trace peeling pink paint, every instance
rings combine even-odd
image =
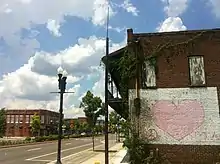
[[[202,124],[204,120],[204,109],[202,105],[202,104],[195,100],[185,100],[180,103],[176,106],[172,101],[168,101],[162,100],[156,102],[153,107],[153,116],[155,124],[161,129],[177,140],[180,140],[187,136],[193,132],[202,125]]]

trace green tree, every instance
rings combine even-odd
[[[80,124],[78,120],[75,120],[74,123],[74,127],[75,133],[79,133],[80,131]]]
[[[89,131],[89,124],[85,122],[86,123],[82,123],[82,131],[86,133]]]
[[[32,133],[35,137],[37,133],[38,136],[40,132],[41,123],[40,118],[40,117],[36,112],[31,119],[31,125],[30,123]]]
[[[104,106],[100,97],[94,96],[92,92],[91,91],[87,91],[86,95],[82,98],[82,100],[80,104],[80,108],[84,108],[84,113],[88,120],[89,128],[92,129],[92,135],[93,149],[94,151],[94,127],[96,123],[98,118],[100,115],[104,115],[104,110],[103,106]]]
[[[5,135],[6,127],[6,113],[5,108],[2,108],[0,111],[0,138],[4,136]]]
[[[114,111],[112,111],[109,115],[109,120],[110,130],[114,133],[116,133],[116,140],[120,141],[120,133],[119,128],[121,120],[121,118],[119,114],[118,114]]]
[[[100,125],[96,125],[95,127],[95,131],[97,134],[103,131],[103,127]]]

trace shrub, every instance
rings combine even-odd
[[[27,142],[31,141],[31,137],[27,137],[26,136],[25,141],[29,141]]]
[[[41,142],[45,140],[44,139],[42,136],[36,136],[34,140],[37,142]]]

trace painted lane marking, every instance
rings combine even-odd
[[[33,148],[35,149],[31,149],[27,150],[28,152],[33,151],[40,150],[42,148]]]
[[[38,159],[40,160],[32,160],[30,161],[37,162],[51,162],[51,160],[42,160]]]
[[[24,159],[27,161],[31,161],[35,159],[47,156],[52,155],[57,153],[57,151],[55,152],[49,153],[34,157],[28,159]],[[93,144],[91,143],[83,145],[76,147],[70,148],[62,150],[61,152],[63,152],[76,149],[79,148],[91,145]]]
[[[72,143],[67,143],[64,145],[70,145]]]
[[[62,159],[62,160],[75,156],[79,154],[81,154],[88,151],[92,150],[92,148],[87,148],[89,149],[86,149],[77,153],[72,154],[64,157],[60,159]],[[56,160],[52,161],[51,161],[48,163],[46,164],[55,164],[56,162]],[[103,146],[103,144],[102,144],[95,146],[95,148],[97,148]]]

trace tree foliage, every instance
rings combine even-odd
[[[116,132],[117,128],[117,125],[121,124],[120,123],[120,118],[119,114],[118,114],[114,111],[112,111],[109,115],[109,121],[110,129],[112,132]]]
[[[3,137],[5,133],[6,129],[6,113],[5,108],[2,108],[0,111],[0,137]]]
[[[72,129],[72,130],[78,133],[80,130],[80,124],[78,120],[76,120],[74,121],[74,125]]]
[[[36,112],[31,119],[31,123],[30,127],[31,125],[31,130],[33,134],[34,135],[39,134],[40,129],[41,125],[40,117]]]
[[[80,108],[84,108],[84,112],[86,117],[87,117],[89,126],[92,127],[94,126],[97,121],[97,120],[100,115],[104,115],[104,110],[102,101],[100,97],[94,96],[92,92],[91,91],[87,91],[86,95],[82,98],[82,100],[80,104]]]

